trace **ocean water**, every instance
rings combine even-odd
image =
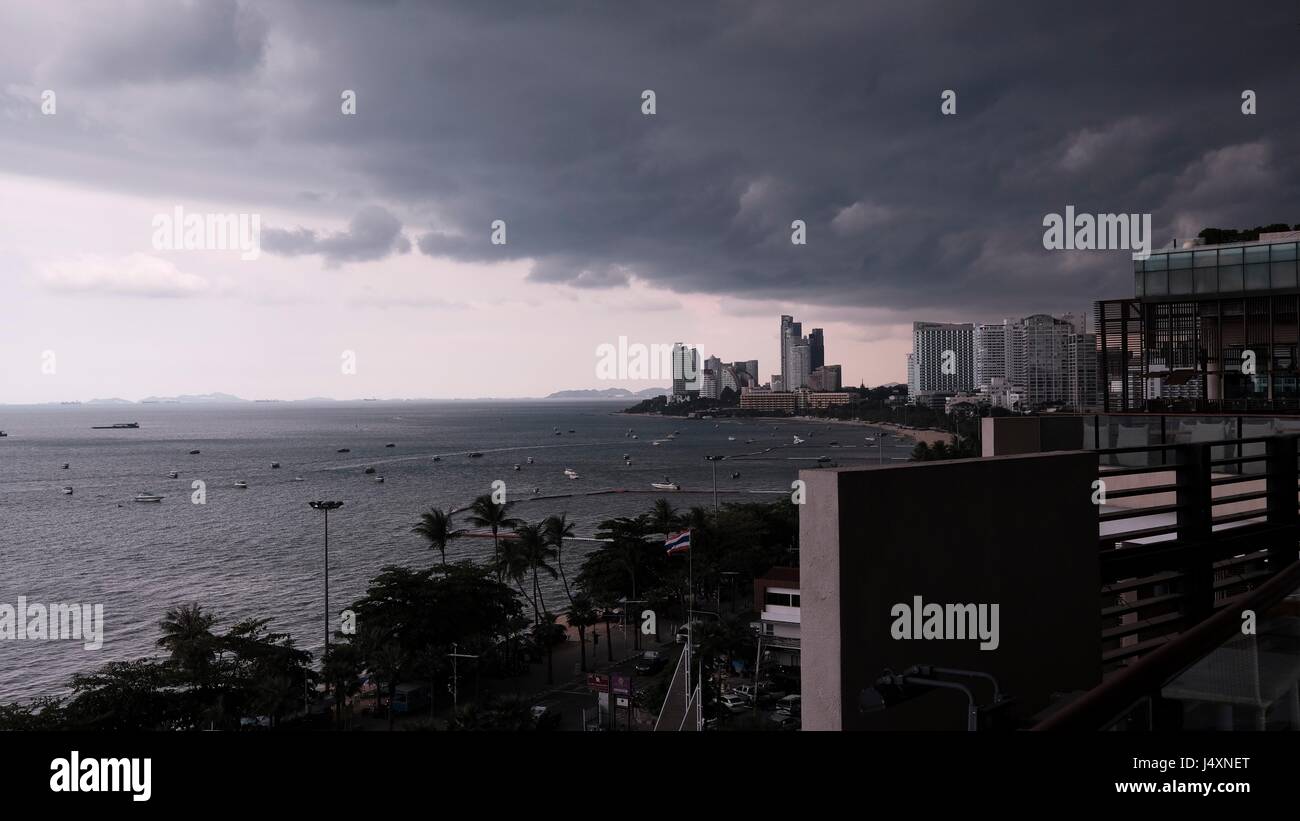
[[[271,617],[271,629],[291,633],[299,646],[318,654],[323,642],[323,514],[308,507],[310,499],[343,499],[345,507],[330,514],[330,605],[335,612],[356,599],[384,564],[431,565],[438,556],[409,530],[428,507],[461,507],[502,479],[517,516],[533,521],[567,511],[578,536],[591,537],[601,519],[647,511],[657,497],[669,494],[679,508],[713,503],[709,454],[729,456],[718,468],[719,501],[771,501],[822,454],[842,464],[875,463],[879,454],[863,447],[868,428],[803,420],[690,420],[618,414],[622,403],[515,402],[359,403],[0,407],[0,504],[0,602],[103,604],[104,647],[87,651],[79,641],[0,640],[0,703],[62,692],[70,675],[113,661],[157,655],[158,622],[167,608],[192,601],[219,615],[224,626],[244,617]],[[491,539],[463,538],[450,543],[447,560],[489,558]],[[564,564],[571,577],[596,542],[567,543]],[[544,496],[617,488],[639,492],[536,499],[534,487]],[[683,486],[681,493],[664,494],[649,487],[666,476]],[[558,581],[545,585],[546,599],[560,610],[563,590]],[[91,430],[92,425],[139,421],[137,430]],[[191,503],[193,481],[206,483],[206,504]],[[141,490],[162,494],[161,504],[133,503]],[[886,459],[908,454],[902,444],[886,448]],[[369,466],[386,479],[381,485],[362,472]],[[577,470],[581,479],[568,480],[564,468]],[[808,441],[793,446],[794,433]]]

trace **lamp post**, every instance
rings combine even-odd
[[[328,574],[328,512],[337,509],[343,505],[343,501],[313,501],[308,504],[313,509],[325,511],[324,570],[324,585],[325,643],[322,664],[322,671],[324,668],[324,664],[327,660],[330,647],[330,622]]]
[[[724,460],[726,456],[707,455],[704,458],[711,463],[712,469],[713,500],[714,512],[716,513],[718,509],[718,504],[716,478],[716,466],[717,462]]]

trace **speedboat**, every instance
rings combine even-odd
[[[293,481],[298,482],[300,482],[304,481],[303,477],[294,477]]]
[[[384,446],[387,448],[395,448],[395,443],[388,443]]]
[[[75,489],[71,486],[66,486],[62,488],[62,493],[66,495],[72,495]]]
[[[146,491],[138,494],[134,497],[134,502],[140,502],[151,503],[161,502],[164,497],[159,495],[152,494]]]
[[[517,471],[521,471],[521,467],[519,464],[514,464],[513,469],[513,470]]]
[[[189,455],[196,455],[200,454],[200,450],[194,449],[196,450],[193,450],[189,451]]]
[[[800,444],[804,442],[805,441],[796,435],[794,436],[793,437],[793,444]]]
[[[577,472],[570,468],[566,468],[564,471],[564,475],[569,479],[578,479],[581,477]]]
[[[374,480],[377,483],[384,483],[384,477],[382,476],[376,476]]]
[[[676,491],[681,489],[679,484],[669,481],[659,482],[650,483],[652,487],[659,490],[667,490]]]
[[[569,433],[571,434],[577,432],[573,429],[569,429],[568,432]]]
[[[729,436],[727,437],[728,441],[735,441],[737,437],[733,436]]]
[[[530,464],[534,464],[534,457],[530,456],[528,457],[527,458],[527,463]]]
[[[179,478],[178,477],[178,472],[176,471],[170,471],[168,474],[168,478],[173,479]]]
[[[436,462],[440,462],[442,457],[438,456],[434,456],[432,460],[432,461]]]
[[[468,458],[479,458],[484,455],[480,452],[472,452],[468,454]]]
[[[233,487],[241,489],[247,489],[248,485],[246,481],[242,480],[237,480],[239,481],[235,481]]]
[[[635,434],[633,434],[631,438],[635,440],[639,439],[639,435]]]
[[[3,438],[8,436],[8,434],[0,429],[0,438]]]
[[[281,466],[279,462],[272,462],[271,464],[271,468],[274,469],[279,469]]]
[[[338,453],[349,453],[351,449],[347,448],[341,448],[336,451]]]
[[[541,490],[538,486],[533,489],[533,494],[535,495],[540,494]]]
[[[67,470],[70,466],[69,463],[63,463],[61,469]]]
[[[621,457],[625,460],[629,460],[630,458],[630,454],[626,453]]]
[[[372,467],[368,467],[364,469],[364,474],[369,475],[376,473],[376,469]]]
[[[731,479],[736,479],[740,478],[741,473],[737,472],[733,472],[731,475]]]

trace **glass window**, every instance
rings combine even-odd
[[[1265,290],[1270,287],[1268,271],[1268,266],[1261,264],[1253,264],[1245,267],[1246,275],[1246,290]],[[1239,271],[1241,266],[1236,266]]]
[[[1144,286],[1145,282],[1145,275],[1142,273],[1135,273],[1135,296],[1140,298],[1145,295],[1145,290]]]
[[[1296,243],[1286,243],[1271,246],[1271,261],[1287,261],[1296,260]]]
[[[1193,271],[1189,270],[1177,270],[1169,273],[1170,283],[1170,294],[1191,294],[1193,291]]]
[[[1233,292],[1242,290],[1243,286],[1242,268],[1234,267],[1220,269],[1219,284],[1220,292]]]
[[[1162,271],[1152,272],[1148,271],[1145,275],[1146,277],[1146,295],[1150,296],[1167,295],[1167,273]]]
[[[1155,254],[1147,259],[1144,266],[1144,271],[1162,271],[1167,269],[1168,265],[1168,255],[1164,254]]]
[[[1263,245],[1257,246],[1249,246],[1244,249],[1245,257],[1246,264],[1268,262],[1268,246]]]
[[[1243,252],[1241,248],[1219,249],[1219,264],[1221,266],[1242,264]]]
[[[1218,289],[1218,273],[1217,269],[1210,268],[1208,269],[1200,269],[1195,271],[1195,281],[1196,293],[1200,294],[1215,293]]]
[[[1192,254],[1187,252],[1182,253],[1168,254],[1169,262],[1170,269],[1189,268],[1192,264]]]
[[[1205,267],[1214,267],[1217,263],[1217,250],[1211,250],[1209,251],[1198,251],[1194,252],[1194,266],[1198,268]]]
[[[1271,264],[1272,274],[1272,288],[1295,288],[1297,284],[1296,261],[1288,262],[1275,262]]]

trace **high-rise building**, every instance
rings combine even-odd
[[[719,390],[720,395],[729,389],[738,395],[742,386],[741,381],[748,375],[743,371],[737,371],[734,365],[724,364],[721,369],[720,375]]]
[[[1008,375],[1010,383],[1023,389],[1023,400],[1028,410],[1047,405],[1064,405],[1070,402],[1070,363],[1072,339],[1075,335],[1075,326],[1070,320],[1042,314],[1037,314],[1019,320],[1011,325],[1012,370]]]
[[[1000,323],[976,324],[973,331],[974,351],[974,379],[976,389],[987,389],[995,378],[1007,378],[1010,370],[1008,361],[1010,320],[1004,320]]]
[[[674,345],[672,353],[672,384],[674,397],[685,397],[692,393],[698,393],[701,388],[699,350],[684,345],[679,342]]]
[[[793,390],[797,388],[807,387],[811,370],[811,347],[806,344],[798,344],[791,347],[789,361],[790,369],[785,379],[786,390]]]
[[[907,384],[909,397],[915,397],[919,391],[919,387],[917,383],[917,374],[915,364],[915,355],[912,353],[908,353],[906,366],[907,370]]]
[[[815,391],[837,392],[841,390],[842,371],[839,365],[824,365],[814,369],[809,378],[809,387]]]
[[[808,337],[811,356],[811,371],[821,367],[825,364],[824,339],[824,333],[822,328],[813,328]]]
[[[720,398],[722,362],[717,356],[710,356],[704,360],[700,398],[716,399]]]
[[[798,380],[792,370],[792,357],[794,348],[801,345],[808,346],[808,341],[802,334],[802,323],[794,321],[793,316],[783,315],[781,319],[781,370],[782,380],[786,390],[792,390],[797,387],[801,387],[804,383]],[[811,372],[810,366],[807,371]]]
[[[1100,402],[1098,375],[1098,354],[1095,334],[1087,333],[1078,333],[1071,336],[1068,367],[1069,379],[1069,404],[1074,410],[1081,411],[1096,409]]]
[[[913,322],[913,351],[916,386],[915,395],[928,394],[954,394],[961,391],[971,391],[974,386],[974,367],[973,324]]]

